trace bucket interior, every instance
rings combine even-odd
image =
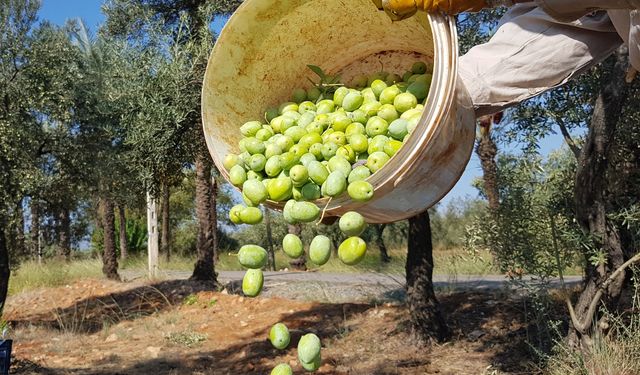
[[[238,142],[241,138],[239,129],[246,121],[263,120],[265,109],[289,100],[293,90],[299,87],[308,88],[312,85],[308,78],[318,82],[318,77],[307,68],[308,64],[320,66],[328,74],[341,74],[341,82],[348,83],[358,74],[370,74],[381,70],[402,75],[418,60],[433,64],[434,50],[433,35],[426,16],[423,12],[405,21],[392,23],[385,13],[378,10],[371,0],[246,0],[231,18],[221,33],[209,61],[203,88],[203,118],[207,145],[218,168],[226,178],[228,174],[221,165],[226,153],[239,153]]]

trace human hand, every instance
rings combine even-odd
[[[476,12],[481,10],[489,5],[486,0],[382,0],[382,7],[392,20],[397,21],[408,18],[414,15],[419,9],[427,12],[440,12],[452,15],[467,11]],[[379,0],[374,0],[378,6]]]

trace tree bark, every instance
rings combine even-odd
[[[383,234],[385,227],[386,229],[387,224],[380,224],[374,226],[376,230],[377,238],[376,236],[377,245],[381,254],[381,258],[382,262],[386,263],[390,262],[391,259],[388,253],[385,242],[384,241]]]
[[[125,208],[122,204],[118,205],[119,225],[119,235],[120,253],[120,257],[122,261],[126,260],[128,257],[128,246],[126,226],[126,215]]]
[[[162,223],[161,232],[160,247],[162,254],[164,254],[166,261],[169,262],[171,257],[170,250],[171,235],[170,230],[170,209],[169,205],[170,199],[170,188],[166,182],[162,184],[161,201],[161,207]]]
[[[491,126],[494,121],[494,116],[488,116],[480,119],[480,136],[476,148],[476,152],[480,160],[483,173],[483,189],[488,201],[490,211],[494,213],[499,209],[498,172],[496,157],[498,149],[491,135]]]
[[[584,321],[591,302],[598,291],[598,287],[611,273],[625,262],[624,254],[619,232],[615,224],[608,217],[613,197],[608,196],[608,187],[607,172],[616,173],[609,170],[609,154],[612,147],[616,130],[628,92],[628,88],[624,81],[627,64],[627,54],[623,47],[615,53],[611,59],[604,64],[605,72],[602,76],[601,89],[596,102],[588,133],[578,161],[575,188],[576,217],[583,230],[593,238],[596,249],[601,249],[606,253],[607,262],[594,267],[589,260],[591,253],[585,252],[586,265],[587,263],[585,286],[579,297],[575,308],[577,319]],[[603,301],[613,307],[620,296],[624,285],[625,274],[624,272],[609,286],[604,294]],[[580,332],[573,327],[569,334],[570,343],[584,351],[590,351],[592,332]]]
[[[5,246],[7,247],[7,251],[13,255],[19,257],[24,253],[24,224],[22,204],[22,199],[15,206],[13,211],[10,214],[10,219],[5,230],[7,235]]]
[[[114,204],[111,198],[102,198],[100,202],[101,206],[103,233],[104,231],[103,266],[102,270],[104,275],[108,279],[120,281],[120,278],[118,274],[118,264],[115,243],[115,225]]]
[[[410,322],[411,330],[415,340],[422,345],[434,339],[441,343],[450,337],[450,332],[442,313],[433,288],[433,274],[432,237],[429,213],[425,212],[409,219],[408,248],[408,254],[406,264],[406,277],[407,303],[410,315]]]
[[[31,226],[29,235],[30,237],[31,247],[32,253],[31,255],[33,259],[38,259],[40,252],[39,244],[40,232],[40,205],[36,198],[32,198],[30,206],[31,218]]]
[[[218,260],[219,256],[218,220],[217,219],[217,203],[218,187],[217,182],[214,175],[211,179],[211,228],[213,239],[213,252],[214,264]]]
[[[158,276],[159,264],[158,260],[159,246],[157,211],[157,199],[151,195],[150,191],[148,189],[146,193],[147,215],[147,235],[148,269],[150,278],[155,278]]]
[[[301,235],[302,229],[301,225],[299,224],[288,224],[288,232],[289,234],[293,234],[299,236]]]
[[[70,235],[71,227],[70,212],[68,208],[63,207],[58,210],[58,242],[59,256],[67,261],[71,261],[71,252]]]
[[[206,281],[217,283],[217,275],[214,269],[214,259],[213,248],[214,236],[212,232],[212,221],[211,200],[212,196],[211,187],[211,163],[207,151],[202,144],[195,160],[196,178],[196,211],[198,222],[197,245],[197,259],[191,279],[193,280]]]
[[[2,312],[4,308],[7,295],[10,275],[10,271],[9,256],[6,239],[5,233],[6,229],[6,222],[0,217],[0,312]]]
[[[269,208],[265,207],[265,212],[264,217],[266,229],[267,242],[268,264],[268,269],[272,271],[276,270],[274,249],[273,246],[273,241],[271,223],[271,216]]]
[[[27,251],[25,244],[24,219],[23,200],[20,200],[16,207],[16,255],[22,256],[26,255]]]

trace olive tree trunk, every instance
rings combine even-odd
[[[25,245],[24,217],[23,200],[20,200],[16,208],[16,235],[17,251],[16,255],[22,256],[26,255],[27,251],[26,244]]]
[[[625,73],[628,63],[628,55],[625,47],[621,47],[604,65],[604,73],[601,79],[601,89],[596,101],[588,133],[578,159],[575,189],[576,218],[583,229],[593,239],[596,248],[602,249],[606,255],[607,263],[595,266],[589,261],[590,254],[584,253],[587,264],[585,286],[578,299],[575,309],[576,318],[582,322],[591,320],[593,312],[589,308],[597,293],[600,285],[617,269],[625,262],[625,257],[619,231],[615,224],[608,216],[611,210],[613,197],[608,194],[607,172],[612,173],[609,157],[614,141],[615,134],[628,93],[628,87],[624,81]],[[573,326],[569,334],[570,343],[586,352],[590,351],[593,324],[586,328]],[[603,301],[613,307],[621,295],[625,281],[625,272],[621,272],[604,292]]]
[[[388,224],[380,224],[374,226],[376,233],[376,243],[380,251],[381,257],[382,262],[387,263],[391,261],[391,257],[389,256],[387,248],[383,236],[384,230]]]
[[[71,261],[71,252],[70,235],[71,229],[70,210],[65,207],[61,207],[58,212],[58,242],[59,256],[67,261]]]
[[[114,204],[111,198],[102,198],[100,201],[101,208],[102,224],[104,235],[103,262],[103,267],[102,269],[103,273],[108,279],[120,281],[120,277],[118,274],[118,264],[115,243],[115,225]]]
[[[476,152],[480,160],[483,173],[483,191],[488,201],[490,212],[495,213],[499,208],[498,173],[496,157],[498,151],[497,146],[493,139],[491,132],[492,123],[494,122],[494,116],[486,116],[480,120],[480,137],[477,143]]]
[[[171,230],[170,221],[170,209],[169,205],[170,199],[170,189],[167,183],[163,183],[161,190],[161,211],[162,221],[160,245],[161,253],[164,254],[166,261],[169,262],[171,257],[170,250],[171,235],[170,230]]]
[[[273,246],[273,240],[271,224],[271,216],[269,208],[265,207],[264,222],[265,220],[267,243],[268,265],[268,269],[272,271],[276,270],[274,249]]]
[[[120,253],[120,257],[122,261],[126,260],[128,257],[128,245],[126,227],[126,214],[124,205],[118,205],[119,225],[119,235]]]
[[[5,305],[8,289],[10,274],[9,254],[7,246],[6,237],[6,223],[4,219],[0,217],[0,312],[2,311]]]
[[[30,206],[31,220],[31,224],[30,231],[29,235],[31,244],[31,257],[34,259],[39,259],[40,255],[40,245],[39,241],[40,237],[40,205],[36,198],[32,198]]]
[[[407,296],[406,301],[410,315],[410,325],[412,333],[417,343],[422,344],[428,343],[434,339],[439,342],[449,339],[450,333],[436,297],[433,286],[433,272],[432,237],[429,213],[425,212],[409,219],[408,250],[406,265],[406,286]]]
[[[213,250],[214,264],[219,258],[219,242],[218,229],[217,208],[218,184],[215,176],[212,176],[211,181],[211,228],[213,239]]]
[[[214,269],[214,237],[212,221],[213,220],[211,206],[212,197],[211,184],[211,163],[207,151],[202,144],[196,155],[195,165],[196,173],[196,211],[198,223],[197,244],[197,259],[191,279],[201,281],[208,281],[217,283],[217,275]]]

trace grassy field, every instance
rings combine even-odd
[[[49,260],[42,264],[31,261],[23,262],[18,269],[12,272],[8,293],[13,294],[40,287],[64,285],[78,279],[96,277],[101,277],[102,260],[95,258],[76,260],[68,263],[56,260]],[[435,267],[434,274],[451,276],[501,274],[500,270],[495,265],[492,255],[488,252],[484,252],[472,255],[462,249],[436,249],[433,254]],[[404,275],[406,256],[406,248],[396,248],[388,250],[392,260],[387,263],[382,263],[379,251],[374,248],[368,251],[362,262],[355,266],[348,266],[344,264],[334,255],[325,266],[318,266],[308,263],[307,267],[312,270],[331,273],[356,273],[369,272],[393,275]],[[168,263],[162,256],[160,262],[160,268],[164,270],[191,271],[195,262],[195,258],[174,255]],[[216,269],[221,271],[242,270],[238,262],[235,254],[227,251],[220,254]],[[120,269],[135,270],[147,270],[147,257],[132,257],[120,263]],[[282,251],[276,251],[276,266],[278,270],[291,269],[290,259],[286,257]],[[564,275],[581,275],[579,266],[565,269]]]
[[[481,275],[499,272],[493,265],[492,256],[488,253],[483,253],[473,257],[463,250],[436,250],[434,253],[435,273],[445,275]],[[306,266],[310,269],[316,269],[324,272],[341,273],[364,272],[372,272],[396,275],[403,274],[406,260],[406,249],[390,249],[391,262],[382,263],[378,249],[368,251],[362,262],[355,266],[344,265],[336,256],[332,257],[328,263],[322,266],[317,266],[309,262]],[[161,259],[161,268],[165,269],[189,271],[193,269],[194,259],[189,257],[180,257],[174,256],[169,263]],[[222,252],[216,265],[216,270],[241,270],[234,253],[228,252]],[[276,251],[276,269],[281,270],[291,268],[290,259],[280,251]],[[131,258],[122,267],[129,269],[146,269],[146,258]]]
[[[97,259],[89,259],[87,260],[77,260],[69,263],[55,260],[51,260],[41,264],[34,261],[29,261],[21,263],[19,268],[12,272],[9,284],[9,294],[13,295],[28,290],[42,287],[57,286],[64,285],[79,279],[97,277],[102,277],[101,269],[102,265],[101,261]]]
[[[23,262],[18,269],[13,272],[10,280],[9,291],[11,295],[35,288],[60,286],[82,278],[101,277],[102,260],[94,258],[69,262],[50,260],[41,264],[31,261]],[[482,275],[499,273],[493,266],[491,255],[487,253],[472,257],[462,250],[438,250],[434,252],[435,273],[441,275]],[[377,249],[368,252],[364,260],[356,266],[347,266],[334,256],[326,265],[319,267],[312,264],[308,264],[309,269],[317,269],[323,272],[341,273],[360,272],[372,272],[396,275],[404,274],[404,270],[406,258],[406,249],[390,249],[391,262],[385,263],[381,262],[379,253]],[[195,259],[190,257],[173,256],[168,263],[162,257],[160,267],[167,270],[189,271],[193,269]],[[219,262],[215,265],[217,270],[241,270],[234,253],[225,252],[220,254]],[[146,257],[133,257],[120,264],[120,269],[147,269]],[[280,251],[276,251],[276,263],[278,271],[290,267],[289,259]]]

